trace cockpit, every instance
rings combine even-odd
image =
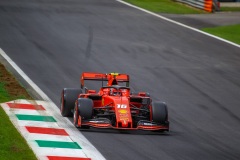
[[[130,88],[128,87],[121,86],[115,85],[111,85],[113,86],[106,86],[101,88],[101,90],[104,95],[117,96],[129,96],[130,90]]]

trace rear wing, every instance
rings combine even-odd
[[[128,88],[129,84],[129,75],[125,74],[115,73],[105,73],[107,74],[101,73],[85,72],[83,72],[80,79],[81,87],[82,89],[84,86],[84,81],[87,80],[102,81],[102,82],[104,81],[108,81],[108,85],[110,85],[114,79],[115,80],[118,82],[126,82]]]

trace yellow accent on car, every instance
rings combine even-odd
[[[120,73],[116,73],[112,72],[114,73],[110,73],[110,75],[114,76],[118,76],[119,74]]]
[[[118,110],[118,112],[123,114],[127,113],[127,110]]]
[[[102,100],[102,105],[104,105],[104,97]]]

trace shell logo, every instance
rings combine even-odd
[[[122,114],[126,114],[127,112],[127,110],[118,110],[118,112]]]

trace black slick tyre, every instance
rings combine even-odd
[[[79,98],[77,104],[78,113],[76,113],[76,116],[80,115],[81,117],[81,121],[88,120],[92,118],[93,114],[93,101],[91,99],[85,98]],[[87,129],[90,127],[88,126],[82,125],[81,128]],[[75,124],[76,127],[81,127],[77,125],[79,124]],[[77,117],[77,121],[78,119],[80,117]]]
[[[161,124],[165,124],[168,119],[168,114],[167,105],[165,103],[161,102],[153,102],[152,105],[152,118],[153,122],[155,122]]]
[[[82,118],[82,120],[87,120],[92,118],[93,112],[93,101],[91,99],[85,98],[79,98],[78,101],[78,112],[79,114]]]

